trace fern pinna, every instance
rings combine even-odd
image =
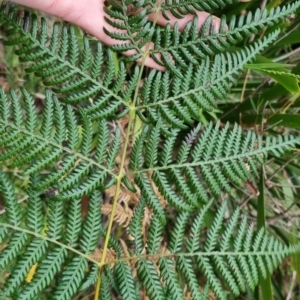
[[[246,37],[255,35],[299,9],[300,1],[275,9],[257,10],[246,17],[227,19],[222,16],[219,28],[214,27],[214,18],[210,16],[202,27],[198,28],[197,11],[205,10],[211,12],[229,5],[233,1],[169,1],[160,4],[155,1],[110,1],[106,9],[107,23],[127,33],[106,32],[109,36],[126,42],[108,47],[92,40],[86,34],[80,35],[74,26],[55,23],[49,33],[46,20],[26,12],[26,20],[14,5],[5,2],[1,7],[0,20],[7,44],[15,47],[17,56],[26,66],[26,71],[42,79],[45,97],[42,109],[38,109],[32,94],[24,87],[0,91],[0,194],[3,207],[0,219],[0,270],[5,270],[7,278],[0,292],[1,299],[76,299],[92,293],[94,299],[140,299],[146,295],[151,299],[208,299],[212,296],[218,299],[233,299],[255,289],[261,278],[266,278],[286,257],[299,251],[300,245],[288,245],[262,228],[258,229],[247,220],[247,211],[233,208],[238,191],[257,178],[261,167],[269,156],[276,158],[299,145],[299,137],[290,135],[260,135],[237,125],[219,121],[201,125],[201,112],[214,113],[243,72],[243,67],[277,39],[280,30],[275,30],[246,47],[232,47]],[[191,12],[195,17],[180,30],[178,25],[162,27],[149,19],[158,10],[167,19],[170,13],[179,18]],[[166,71],[148,70],[134,62],[150,55]],[[127,225],[116,221],[116,211],[119,206],[131,211]],[[135,50],[134,56],[123,58],[117,57],[115,51],[120,51]],[[154,48],[142,51],[149,42],[154,42]],[[103,211],[109,205],[109,213]]]

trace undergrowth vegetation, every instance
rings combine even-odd
[[[299,11],[300,1],[274,1],[250,2],[199,0],[155,1],[112,0],[106,5],[107,23],[116,28],[115,32],[106,31],[107,35],[126,42],[107,47],[75,26],[48,18],[5,2],[0,9],[1,34],[4,40],[0,105],[0,299],[125,299],[183,299],[295,299],[299,297],[300,261],[299,225],[300,173],[299,161],[300,125],[299,109],[300,49]],[[178,25],[161,27],[147,18],[160,11],[166,19],[171,14],[178,17],[203,10],[220,17],[222,22],[217,29],[211,16],[199,30],[197,16],[180,31]],[[166,70],[160,71],[146,67],[144,63],[147,55]],[[121,55],[125,50],[136,50],[130,58]],[[150,41],[154,43],[153,49],[148,47]],[[117,28],[127,31],[118,34]]]

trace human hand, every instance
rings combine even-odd
[[[126,43],[126,41],[119,41],[112,38],[105,34],[104,27],[108,30],[114,32],[118,31],[123,32],[118,30],[107,23],[104,18],[105,14],[104,9],[104,4],[105,0],[91,0],[85,1],[77,0],[79,1],[69,0],[12,0],[12,2],[43,11],[48,14],[54,15],[64,20],[79,26],[90,34],[98,38],[99,40],[108,45],[112,45]],[[168,22],[172,26],[174,26],[175,22],[178,22],[180,30],[183,30],[187,22],[193,19],[195,17],[190,14],[181,19],[177,19],[173,15],[169,14],[170,20],[167,21],[160,13],[157,19],[157,23],[162,26],[165,26]],[[156,62],[148,56],[145,61],[145,65],[151,68],[155,68],[162,71],[165,69],[156,63]],[[206,12],[197,12],[198,18],[198,27],[200,28],[204,23],[210,14]],[[217,31],[220,26],[220,19],[215,17],[214,17],[213,22]],[[135,50],[129,50],[124,53],[125,55],[130,56],[136,54]],[[155,16],[153,14],[148,17],[152,22]],[[153,49],[154,44],[148,45],[148,49]]]

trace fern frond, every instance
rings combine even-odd
[[[81,291],[86,289],[90,286],[96,283],[98,276],[99,272],[99,268],[98,266],[94,264],[89,273],[87,277],[84,281],[80,288]],[[103,281],[103,276],[102,279]]]
[[[166,299],[166,294],[164,289],[160,281],[159,274],[158,276],[156,268],[154,265],[150,260],[139,259],[136,264],[137,270],[138,275],[141,282],[142,283],[146,290],[147,296],[151,299],[157,299],[162,300]]]
[[[84,253],[89,253],[93,252],[97,245],[99,236],[102,228],[101,219],[101,210],[100,212],[102,202],[102,198],[99,192],[95,191],[92,195],[89,202],[89,207],[88,214],[83,226],[82,235],[82,239],[81,244],[82,250],[86,252]]]
[[[64,211],[64,205],[62,201],[49,200],[49,218],[47,234],[50,237],[58,240],[62,238],[62,234],[64,218],[64,214],[63,209]]]
[[[144,3],[134,3],[133,1],[129,1],[129,3],[115,1],[111,1],[111,8],[106,8],[105,6],[105,11],[110,18],[105,18],[108,24],[118,29],[125,30],[126,28],[126,32],[118,33],[120,32],[110,32],[104,28],[106,34],[114,38],[119,40],[126,41],[126,43],[114,45],[113,48],[115,50],[124,51],[134,49],[138,52],[134,56],[134,61],[142,56],[142,52],[141,50],[145,45],[151,41],[154,31],[153,25],[148,20],[147,16],[151,11],[151,9],[146,9],[139,11],[140,8],[144,6]],[[127,12],[129,7],[130,8],[129,16]]]
[[[204,300],[208,299],[203,292],[201,293],[195,272],[193,270],[193,262],[191,258],[182,256],[178,258],[177,263],[177,268],[178,272],[181,272],[186,280],[189,291],[190,291],[193,298],[194,299]]]
[[[120,130],[118,127],[115,132],[115,135],[114,140],[111,146],[111,148],[107,156],[107,168],[109,169],[113,169],[115,165],[115,161],[119,152],[121,143],[120,136]]]
[[[7,222],[8,222],[14,225],[19,226],[20,225],[22,221],[22,217],[20,207],[17,200],[13,185],[9,179],[6,174],[1,171],[0,172],[0,192],[3,197],[7,213],[6,212],[6,216]]]
[[[210,294],[219,299],[238,298],[244,293],[255,289],[261,278],[267,278],[287,256],[300,251],[300,244],[288,246],[275,236],[248,223],[246,212],[226,206],[232,194],[237,198],[236,188],[245,185],[253,175],[258,175],[257,166],[264,164],[268,156],[278,157],[299,145],[300,137],[288,135],[277,136],[270,132],[263,136],[236,125],[217,123],[201,124],[202,112],[208,112],[217,119],[215,112],[228,96],[232,86],[237,84],[244,67],[278,38],[279,30],[269,31],[249,46],[234,50],[231,46],[250,36],[254,37],[300,8],[300,1],[275,9],[256,10],[228,21],[222,16],[219,29],[215,27],[216,21],[211,15],[198,29],[198,11],[216,11],[237,0],[168,0],[162,1],[110,0],[104,6],[106,22],[117,30],[106,34],[117,40],[114,46],[105,46],[83,34],[80,38],[74,25],[54,23],[50,33],[46,20],[28,12],[19,11],[16,6],[5,2],[0,5],[0,25],[4,32],[7,45],[12,45],[20,61],[26,64],[26,71],[40,78],[47,90],[38,91],[46,95],[38,106],[29,91],[22,87],[19,91],[12,90],[7,93],[0,89],[0,200],[1,204],[0,221],[0,270],[4,270],[6,282],[1,286],[0,299],[34,300],[47,297],[67,300],[80,297],[96,285],[95,298],[136,300],[143,296],[150,299],[181,300],[188,298],[207,300]],[[193,19],[183,26],[167,24],[163,29],[156,21],[155,14],[162,14],[165,19],[193,14]],[[139,67],[135,60],[145,61],[146,55],[165,68],[165,72]],[[114,51],[134,50],[134,55],[124,58],[114,55]],[[128,213],[121,207],[120,198],[128,208]]]
[[[58,31],[58,25],[54,27],[52,38],[54,40],[49,50],[45,48],[46,27],[42,26],[38,33],[29,31],[24,32],[23,28],[17,26],[14,22],[15,14],[14,9],[8,5],[4,5],[0,13],[0,23],[2,18],[11,29],[11,35],[26,36],[25,43],[22,47],[24,52],[18,54],[22,57],[27,57],[31,51],[41,52],[41,69],[37,70],[39,76],[46,78],[57,78],[56,81],[49,81],[46,85],[50,86],[55,85],[55,92],[64,96],[59,99],[68,103],[87,102],[91,97],[94,102],[83,109],[93,120],[102,119],[111,116],[117,116],[119,108],[123,110],[122,115],[128,111],[128,101],[132,98],[134,89],[138,86],[139,69],[135,68],[134,74],[128,84],[124,81],[125,75],[123,66],[116,71],[109,50],[108,55],[106,74],[99,80],[95,80],[93,75],[101,73],[98,63],[103,63],[103,54],[96,52],[95,57],[95,62],[86,63],[89,59],[85,56],[90,53],[90,47],[85,37],[81,54],[82,63],[78,60],[80,49],[74,44],[77,44],[72,27],[68,30],[64,26],[60,35]],[[170,70],[181,78],[190,79],[183,92],[176,93],[174,87],[172,92],[166,98],[166,86],[160,88],[162,92],[156,102],[147,104],[148,99],[141,99],[137,110],[139,115],[145,114],[144,119],[158,120],[157,109],[166,122],[183,129],[186,123],[190,123],[195,119],[199,119],[197,112],[199,108],[210,110],[217,106],[214,97],[223,98],[228,92],[229,87],[236,82],[235,78],[242,70],[243,64],[250,62],[259,52],[277,37],[277,33],[273,33],[262,41],[256,44],[245,53],[216,56],[215,66],[206,73],[203,65],[193,67],[191,64],[186,64],[187,71],[179,70],[168,58],[167,54],[162,55],[169,63]],[[279,19],[297,8],[298,2],[279,11],[272,15],[275,19]],[[68,49],[68,62],[59,55],[59,45]],[[171,84],[166,75],[159,86]],[[90,70],[79,71],[80,66],[86,66],[90,66]],[[126,5],[122,3],[122,13],[126,11]],[[186,54],[184,61],[188,58],[192,58],[194,55]],[[202,74],[213,74],[207,78],[202,78]],[[224,71],[221,77],[219,73],[220,65]],[[129,87],[122,93],[121,85]],[[17,38],[14,42],[20,45],[21,41]],[[97,45],[97,51],[102,51],[102,47]],[[51,67],[46,63],[49,59],[50,56]],[[201,58],[208,61],[206,54]],[[204,36],[213,38],[219,35]],[[119,7],[118,1],[112,1]],[[175,80],[173,85],[181,83]],[[39,62],[35,62],[35,66],[39,66]],[[135,18],[135,15],[125,19]],[[136,49],[141,49],[139,44]],[[34,15],[30,19],[35,20]],[[153,50],[153,56],[157,50]],[[73,67],[70,61],[74,62]],[[34,71],[32,68],[27,71]],[[34,20],[35,26],[38,24]],[[70,41],[65,40],[70,37]],[[178,45],[183,44],[178,41]],[[211,50],[211,46],[206,48]],[[65,46],[70,44],[70,47]]]
[[[21,297],[20,295],[20,300],[28,300],[33,299],[36,295],[47,287],[54,278],[55,274],[60,271],[61,267],[64,262],[66,258],[67,254],[66,250],[63,248],[55,248],[48,252],[47,256],[38,266],[37,271],[31,283],[26,286],[23,291]]]
[[[1,251],[0,256],[0,268],[3,269],[15,259],[23,248],[28,240],[29,236],[25,233],[21,232],[16,232],[18,233],[14,233],[10,236],[10,240],[8,245],[5,249]]]
[[[8,234],[7,228],[5,227],[0,227],[0,243],[2,244],[7,236]]]
[[[224,224],[223,220],[227,207],[225,201],[222,206],[215,214],[214,220],[206,235],[205,241],[200,243],[200,232],[205,228],[204,219],[211,205],[207,205],[201,209],[190,226],[188,226],[187,221],[183,222],[180,214],[177,219],[175,227],[171,234],[176,237],[177,227],[186,230],[190,230],[190,237],[187,242],[183,239],[178,238],[178,245],[175,249],[171,239],[169,249],[175,250],[174,255],[177,249],[182,249],[186,246],[189,253],[177,252],[179,256],[174,263],[171,259],[160,258],[161,272],[160,276],[165,280],[168,287],[168,279],[173,288],[168,295],[178,299],[184,299],[182,295],[172,296],[172,293],[182,293],[174,290],[180,288],[180,283],[175,281],[177,276],[174,270],[174,265],[178,269],[189,288],[191,293],[198,299],[207,299],[199,291],[198,281],[196,276],[197,268],[194,264],[193,260],[189,256],[193,253],[198,266],[205,274],[210,287],[217,297],[221,299],[227,299],[227,294],[232,293],[238,297],[241,293],[245,291],[245,281],[253,290],[258,282],[258,274],[259,266],[263,264],[263,269],[262,276],[266,276],[267,273],[272,272],[284,258],[292,252],[297,250],[293,247],[286,246],[281,242],[268,234],[263,229],[256,233],[253,228],[249,231],[246,218],[243,219],[242,225],[238,227],[240,210],[236,210],[228,221],[228,226],[224,228]],[[270,263],[266,263],[267,258]]]
[[[150,253],[157,253],[160,247],[161,243],[161,239],[163,227],[158,216],[155,214],[153,214],[150,225],[149,230],[147,236],[147,252]]]
[[[114,270],[115,272],[116,279],[118,286],[120,294],[124,299],[135,300],[139,299],[138,298],[135,288],[134,283],[134,279],[129,266],[124,262],[120,262],[122,263],[118,263]]]
[[[141,191],[141,193],[145,199],[146,203],[152,208],[154,212],[159,218],[162,224],[166,224],[166,219],[165,212],[161,206],[161,205],[158,198],[155,194],[150,184],[149,179],[145,176],[141,174],[138,174],[135,178],[136,183],[139,187]]]
[[[212,1],[208,0],[200,1],[186,0],[188,1],[182,0],[168,0],[161,4],[161,9],[164,14],[165,18],[168,19],[168,15],[167,12],[170,11],[175,17],[180,18],[185,15],[188,14],[195,14],[196,11],[204,11],[211,12],[217,9],[223,8],[226,5],[231,4],[237,2],[234,0],[222,0]]]
[[[105,266],[104,269],[104,273],[107,279],[107,281],[108,285],[112,287],[114,291],[117,291],[115,292],[119,293],[119,288],[117,283],[116,276],[114,276],[114,274],[113,270],[112,270],[107,266]]]
[[[87,263],[85,259],[82,257],[74,257],[71,262],[67,265],[65,270],[62,273],[62,277],[61,277],[58,285],[55,290],[53,296],[52,294],[52,299],[62,299],[66,300],[71,299],[80,287],[83,279],[84,277],[84,272],[87,267]]]
[[[216,8],[224,6],[227,1],[175,1],[167,1],[162,4],[151,4],[147,1],[137,6],[144,6],[145,10],[139,11],[134,2],[130,4],[132,10],[132,14],[127,14],[128,3],[124,3],[120,4],[116,1],[112,1],[113,4],[111,8],[106,8],[106,12],[111,17],[106,19],[109,24],[115,28],[123,30],[123,33],[105,31],[110,37],[126,42],[121,44],[117,44],[113,46],[114,50],[122,52],[135,49],[137,53],[133,55],[134,60],[140,58],[143,54],[141,50],[145,43],[150,41],[154,41],[154,49],[149,51],[151,57],[159,64],[164,66],[178,76],[184,78],[180,72],[180,68],[187,69],[190,67],[188,63],[197,64],[199,59],[204,59],[206,55],[212,55],[225,50],[240,41],[247,36],[255,34],[260,30],[267,26],[272,26],[283,18],[295,11],[300,6],[300,2],[296,2],[270,11],[257,9],[254,13],[248,11],[247,18],[242,15],[239,19],[233,18],[229,21],[229,26],[226,25],[226,17],[222,17],[220,27],[216,29],[213,16],[208,17],[200,30],[198,28],[198,18],[196,15],[194,19],[186,24],[182,32],[180,34],[178,22],[173,29],[168,23],[162,31],[158,25],[154,27],[149,22],[146,15],[152,12],[154,13],[158,11],[162,13],[166,20],[169,20],[168,14],[170,13],[179,18],[189,13],[195,14],[198,11],[211,11],[213,7]],[[161,56],[161,61],[157,57],[158,52]],[[113,22],[111,18],[119,20]]]
[[[176,273],[175,266],[174,262],[170,259],[168,259],[163,257],[159,259],[158,263],[160,270],[161,274],[161,278],[165,281],[166,287],[166,294],[168,299],[184,299],[184,292],[182,287],[180,283],[179,282],[178,274]]]
[[[0,111],[1,119],[5,122],[7,122],[10,116],[10,112],[9,103],[6,93],[5,94],[4,89],[0,89]],[[1,130],[1,134],[3,134],[2,127]]]
[[[105,275],[103,275],[101,285],[100,298],[104,300],[112,300],[112,297],[110,293],[110,289],[109,289],[110,287],[107,279]]]
[[[240,16],[239,19],[233,18],[229,22],[228,29],[226,25],[226,18],[222,17],[220,28],[214,28],[214,19],[211,15],[205,22],[200,30],[198,30],[198,18],[196,17],[186,25],[182,33],[179,32],[178,25],[173,29],[168,25],[164,31],[164,39],[156,36],[161,34],[159,29],[155,32],[154,39],[161,42],[156,42],[152,55],[155,53],[163,53],[171,56],[175,62],[183,68],[188,68],[186,62],[189,61],[195,65],[197,62],[197,58],[203,58],[207,55],[211,55],[225,50],[230,46],[237,43],[247,36],[255,34],[260,30],[267,26],[273,26],[287,15],[294,11],[300,6],[300,1],[272,10],[268,13],[267,9],[263,10],[258,9],[252,13],[251,11],[247,13],[247,18]]]
[[[47,92],[46,95],[46,106],[43,115],[43,124],[41,128],[37,128],[36,119],[39,117],[33,105],[33,100],[26,90],[22,89],[25,100],[26,118],[23,122],[19,104],[19,100],[14,91],[10,92],[12,103],[12,119],[0,119],[0,125],[8,128],[4,136],[5,144],[5,150],[0,155],[0,159],[13,160],[12,165],[19,167],[31,163],[30,167],[26,170],[26,174],[33,174],[49,168],[54,167],[54,171],[47,176],[43,176],[39,182],[38,186],[41,192],[47,192],[46,188],[48,188],[54,183],[61,199],[71,198],[76,199],[93,191],[97,188],[113,182],[113,180],[107,176],[115,166],[115,160],[118,154],[120,146],[120,135],[118,130],[109,153],[106,152],[109,145],[108,134],[106,128],[106,139],[101,139],[96,148],[96,155],[93,147],[94,137],[97,132],[93,128],[93,124],[91,118],[81,109],[81,115],[76,118],[75,112],[70,106],[64,107],[59,103],[56,97]],[[58,169],[53,166],[56,161],[60,158],[64,152],[66,154],[62,162],[63,167]],[[82,181],[81,189],[73,188],[77,184]],[[79,138],[81,134],[81,129],[83,133],[81,145],[79,145]],[[106,158],[105,163],[100,165],[99,159],[103,159]],[[68,147],[65,147],[64,142],[69,137]],[[7,96],[3,96],[2,101],[8,100]],[[102,122],[102,127],[107,126]],[[89,174],[89,178],[85,178]],[[100,127],[100,134],[102,134]]]
[[[285,246],[277,240],[275,241],[274,237],[268,236],[264,230],[260,230],[258,234],[254,234],[253,228],[247,231],[248,225],[246,219],[244,218],[241,226],[237,229],[239,210],[235,211],[229,221],[229,225],[223,234],[222,219],[225,213],[226,204],[224,203],[217,213],[215,219],[208,232],[204,245],[200,245],[196,238],[199,234],[202,226],[204,226],[203,222],[203,218],[210,204],[203,208],[199,213],[191,227],[191,237],[187,244],[188,250],[192,253],[198,252],[196,262],[206,275],[211,287],[216,295],[221,299],[227,299],[222,281],[227,282],[228,286],[232,293],[238,295],[245,290],[245,280],[253,289],[258,281],[257,271],[259,265],[263,266],[263,276],[266,276],[267,272],[271,272],[290,251],[294,251],[292,248]],[[188,279],[191,276],[191,261],[183,256],[178,259],[179,268]],[[267,263],[266,258],[271,256],[274,264],[270,265],[270,270],[266,270]],[[189,280],[187,284],[191,284],[192,291],[195,291],[195,280]],[[216,266],[216,270],[212,269],[212,265]],[[264,248],[257,249],[263,244]],[[267,244],[272,245],[267,249]],[[220,241],[219,246],[216,241]],[[185,270],[189,266],[189,271]]]
[[[13,233],[8,246],[0,253],[0,265],[4,267],[10,262],[12,271],[4,288],[5,295],[10,296],[20,285],[22,286],[26,275],[34,264],[37,264],[37,269],[33,277],[32,281],[25,286],[21,294],[20,299],[33,299],[54,280],[55,276],[61,273],[61,278],[60,283],[54,291],[53,298],[65,299],[69,299],[82,285],[88,267],[86,255],[72,257],[71,261],[65,262],[68,254],[64,248],[50,248],[47,240],[36,238],[27,244],[21,259],[17,260],[17,264],[12,262],[28,240],[28,233]],[[68,216],[69,221],[67,222],[64,235],[63,220],[66,218],[64,209],[65,205],[63,201],[49,200],[47,204],[48,208],[48,216],[41,222],[46,227],[43,233],[51,239],[59,240],[63,237],[67,244],[73,247],[77,245],[82,249],[85,254],[88,254],[94,251],[97,245],[101,231],[101,200],[100,193],[95,192],[91,198],[87,216],[83,225],[81,218],[81,199],[74,201],[70,204]],[[31,190],[29,201],[30,212],[29,217],[41,209],[38,201],[36,209],[32,207],[32,201],[37,198]],[[40,230],[39,217],[34,224],[32,219],[27,225],[39,233]],[[36,178],[32,178],[31,189],[34,185]],[[91,269],[91,275],[89,281],[94,277]]]
[[[95,155],[95,157],[98,163],[100,164],[107,159],[107,146],[109,143],[109,132],[108,127],[106,122],[102,120],[102,121],[99,122],[99,126],[98,139],[97,151]]]
[[[138,205],[135,210],[129,226],[129,230],[130,234],[134,239],[134,244],[135,246],[134,253],[138,254],[142,252],[143,248],[143,239],[142,232],[141,228],[143,227],[143,221],[145,206],[145,201],[142,197],[139,202]]]
[[[184,239],[185,231],[186,226],[191,216],[192,215],[188,212],[181,212],[177,218],[176,226],[172,232],[172,233],[168,249],[173,253],[176,253],[181,250],[180,248],[182,244],[182,240]]]
[[[25,253],[22,254],[22,258],[20,259],[7,280],[3,289],[3,293],[7,296],[9,296],[21,285],[29,271],[32,266],[38,261],[39,261],[46,251],[48,244],[45,240],[35,239],[28,245],[27,245]]]
[[[75,167],[76,163],[76,156],[67,156],[64,161],[60,167],[60,169],[54,171],[47,176],[47,178],[43,179],[41,182],[37,183],[36,188],[39,192],[45,190],[49,191],[49,188],[54,185],[57,184],[58,181],[63,178],[68,174],[70,170]],[[60,185],[60,186],[63,191],[63,185]]]
[[[74,247],[76,247],[79,236],[81,229],[82,222],[81,217],[81,198],[79,198],[72,201],[71,202],[68,209],[68,213],[66,225],[66,233],[65,238],[66,242],[71,244]]]
[[[83,39],[83,49],[80,48],[78,40],[73,26],[65,26],[61,27],[58,23],[54,23],[52,35],[48,39],[47,25],[46,21],[42,18],[40,24],[37,18],[34,14],[30,14],[27,21],[29,25],[28,28],[23,28],[23,20],[18,15],[13,4],[3,3],[0,10],[0,24],[4,26],[7,30],[7,45],[18,45],[17,53],[21,61],[34,62],[25,70],[28,72],[33,72],[44,80],[45,85],[49,87],[54,86],[53,91],[60,95],[59,100],[68,103],[87,102],[92,96],[94,99],[94,107],[100,108],[109,104],[113,100],[115,103],[115,108],[111,110],[106,110],[105,116],[114,115],[118,108],[127,103],[122,98],[120,89],[114,89],[115,79],[115,72],[117,80],[118,86],[125,85],[124,68],[117,71],[114,66],[114,62],[109,60],[109,67],[106,73],[103,69],[103,50],[100,43],[96,43],[96,52],[94,58],[91,55],[93,46],[86,36]],[[102,116],[98,108],[97,111],[97,118]],[[111,57],[111,50],[106,50],[107,55]]]
[[[199,119],[197,112],[201,109],[209,111],[217,107],[217,99],[223,99],[228,93],[231,86],[236,84],[237,76],[242,72],[244,64],[250,61],[268,45],[275,40],[279,32],[277,30],[268,36],[242,51],[231,53],[227,52],[215,56],[211,64],[210,58],[206,56],[199,65],[195,66],[190,65],[186,71],[182,70],[180,77],[175,77],[170,83],[169,79],[170,75],[167,71],[164,75],[159,72],[153,70],[141,90],[141,95],[138,101],[137,112],[144,122],[149,123],[155,123],[161,118],[168,124],[178,128],[186,128],[186,123],[191,123],[192,120]]]
[[[170,204],[181,210],[190,211],[195,207],[201,206],[201,202],[207,202],[211,194],[219,196],[223,190],[230,192],[230,187],[229,182],[236,184],[240,184],[250,178],[252,172],[256,173],[256,165],[262,163],[266,158],[268,153],[278,156],[284,150],[294,146],[299,143],[299,139],[292,136],[281,136],[272,138],[268,137],[263,141],[261,136],[249,131],[247,135],[243,137],[241,129],[236,124],[233,130],[229,129],[227,124],[222,130],[219,123],[214,126],[210,123],[201,133],[195,141],[195,132],[193,132],[186,138],[188,142],[184,141],[181,146],[177,158],[167,165],[162,165],[158,161],[154,167],[152,160],[145,160],[143,169],[138,169],[134,171],[136,175],[135,180],[141,190],[143,195],[147,195],[146,200],[153,209],[154,197],[152,192],[152,200],[150,200],[150,191],[145,187],[150,187],[150,181],[141,173],[153,172],[151,178],[158,188],[160,192]],[[144,147],[139,146],[140,154],[136,151],[132,153],[131,159],[134,161],[150,152],[155,152],[152,146],[159,143],[157,141],[159,137],[155,134],[155,142],[151,132],[149,134],[149,141],[145,141]],[[169,142],[167,139],[165,147],[169,147]],[[180,138],[179,132],[176,139]],[[157,129],[151,129],[156,133]],[[200,131],[199,127],[196,132]]]
[[[42,233],[42,232],[44,228],[43,217],[44,211],[43,206],[43,202],[40,196],[39,195],[38,191],[36,191],[35,186],[39,180],[38,176],[32,176],[30,182],[28,193],[29,198],[28,199],[27,222],[27,226],[32,230],[37,233]]]

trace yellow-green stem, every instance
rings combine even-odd
[[[125,162],[129,140],[134,122],[136,113],[136,108],[135,106],[138,95],[139,90],[139,86],[137,85],[132,103],[130,110],[128,128],[125,139],[121,162],[120,165],[120,169],[119,173],[117,177],[116,190],[115,195],[113,201],[112,209],[110,217],[107,231],[104,243],[103,250],[100,262],[98,265],[100,267],[95,293],[94,300],[98,300],[99,298],[101,283],[101,274],[105,263],[108,246],[114,218],[115,213],[119,196],[122,179],[124,175],[123,170]],[[150,44],[149,43],[146,47],[143,57],[141,65],[141,69],[140,69],[138,82],[140,82],[145,64],[146,58],[148,57]],[[159,8],[156,12],[155,18],[153,23],[156,24],[158,16],[160,10]]]

